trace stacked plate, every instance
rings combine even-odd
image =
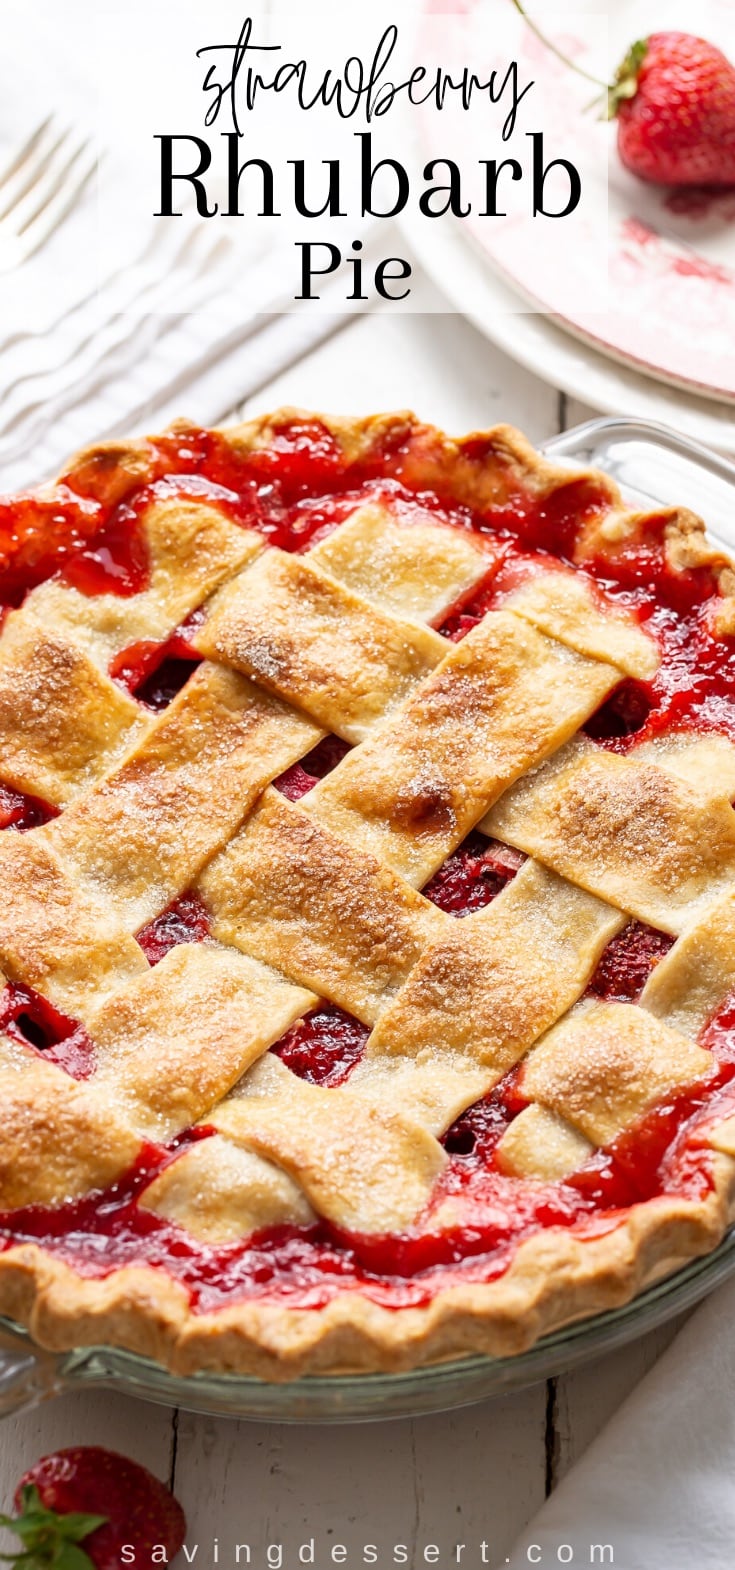
[[[544,91],[547,145],[567,149],[576,129],[576,149],[590,153],[585,173],[586,220],[565,231],[573,248],[574,289],[569,289],[569,257],[556,264],[546,244],[532,244],[529,227],[470,218],[453,224],[408,221],[409,239],[423,266],[448,299],[511,356],[555,386],[605,412],[664,422],[722,450],[735,453],[735,189],[716,192],[672,191],[645,184],[627,173],[617,157],[615,125],[602,125],[586,109],[592,89],[520,26],[518,45],[521,71]],[[603,38],[595,27],[558,37],[560,45],[595,76],[608,76],[634,40],[666,27],[691,31],[693,26],[735,61],[735,9],[730,0],[700,0],[693,24],[690,7],[675,0],[617,0]],[[454,152],[468,164],[477,157],[475,117],[465,113]],[[487,0],[465,0],[463,26],[476,25],[478,39],[487,34]],[[426,156],[437,156],[434,122],[427,116],[417,133]],[[589,308],[602,260],[608,275],[603,307]],[[546,26],[549,12],[529,1],[529,10]],[[432,27],[433,0],[424,0],[424,24]]]

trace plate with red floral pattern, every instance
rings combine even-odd
[[[675,190],[644,183],[624,169],[617,154],[616,127],[600,122],[590,104],[591,86],[541,43],[519,19],[516,39],[522,81],[532,79],[548,156],[571,153],[580,170],[584,190],[579,212],[553,226],[548,221],[538,230],[539,244],[511,208],[505,222],[482,216],[480,203],[457,223],[466,238],[517,291],[517,312],[538,311],[600,352],[651,377],[705,397],[735,401],[735,189]],[[538,18],[561,53],[592,75],[610,78],[632,42],[662,28],[661,10],[650,0],[621,0],[609,13],[609,31],[571,14],[563,31],[544,8]],[[478,120],[469,113],[447,118],[425,115],[418,133],[426,156],[452,155],[464,168],[478,156]],[[470,35],[477,39],[478,58],[493,51],[487,0],[462,0],[460,28],[443,30],[451,69],[454,50],[465,57]],[[729,0],[701,0],[695,29],[735,58],[735,12]],[[692,31],[691,8],[673,0],[663,20],[667,28]],[[428,0],[422,25],[427,39],[439,21]],[[516,152],[517,134],[507,148],[507,157]]]

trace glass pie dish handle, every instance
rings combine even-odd
[[[19,1330],[10,1328],[0,1319],[0,1418],[28,1409],[61,1393],[67,1386],[61,1370],[62,1358],[36,1347]]]
[[[735,548],[735,464],[723,456],[664,426],[633,419],[602,418],[579,426],[547,442],[542,449],[554,461],[601,469],[617,481],[627,500],[641,506],[657,508],[667,505],[688,507],[703,518],[713,539],[730,551]]]

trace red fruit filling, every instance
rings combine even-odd
[[[12,982],[6,985],[0,996],[0,1031],[64,1070],[74,1078],[82,1080],[91,1078],[96,1066],[94,1046],[82,1025],[59,1011],[46,999],[32,989]]]
[[[137,941],[151,966],[156,965],[171,949],[180,944],[203,942],[210,937],[210,918],[208,910],[197,894],[192,891],[186,891],[169,904],[161,913],[137,933]]]
[[[644,685],[636,680],[624,680],[620,685],[582,728],[589,737],[602,743],[639,735],[645,727],[653,705]]]
[[[588,1198],[598,1208],[623,1207],[668,1191],[696,1198],[707,1193],[711,1183],[708,1152],[700,1137],[703,1121],[710,1118],[717,1104],[722,1116],[735,1110],[735,1063],[719,1062],[713,1056],[713,1074],[705,1082],[673,1094],[637,1123],[618,1137],[607,1149],[597,1152],[586,1165],[568,1179],[568,1183]]]
[[[105,509],[93,499],[80,496],[70,486],[58,485],[49,497],[42,498],[30,493],[0,498],[0,601],[7,605],[19,604],[28,590],[60,570],[71,554],[99,533],[105,521]]]
[[[185,686],[193,672],[201,662],[198,658],[166,656],[157,667],[135,690],[134,695],[138,701],[155,713],[163,711]]]
[[[349,1014],[332,1004],[324,1004],[298,1021],[290,1028],[273,1049],[276,1054],[298,1078],[323,1086],[335,1086],[345,1081],[351,1069],[361,1056],[369,1033],[368,1028]]]
[[[473,831],[446,860],[423,889],[424,895],[445,912],[458,917],[463,917],[483,908],[491,902],[513,878],[525,859],[523,854]]]
[[[23,832],[40,826],[57,816],[59,809],[49,803],[29,794],[19,792],[8,786],[0,785],[0,830],[10,828]]]
[[[109,675],[147,707],[155,712],[161,712],[180,691],[202,660],[190,641],[204,619],[204,611],[199,607],[165,641],[142,640],[122,650],[110,663]]]
[[[513,1119],[527,1104],[519,1088],[520,1068],[516,1067],[508,1073],[488,1095],[465,1111],[455,1122],[442,1139],[446,1151],[453,1157],[461,1158],[462,1162],[470,1158],[475,1168],[484,1168],[491,1164],[497,1144]],[[457,1163],[459,1172],[463,1168]]]
[[[110,593],[123,597],[132,597],[147,587],[149,566],[147,549],[138,524],[137,516],[132,510],[122,506],[87,545],[69,555],[62,567],[61,577],[64,581],[88,596]]]
[[[652,971],[673,944],[673,938],[637,921],[631,921],[607,946],[587,987],[586,996],[612,1001],[637,1002]]]
[[[307,794],[320,779],[325,777],[346,755],[351,750],[349,744],[335,736],[327,736],[298,763],[293,765],[273,781],[274,786],[289,800],[297,801]]]

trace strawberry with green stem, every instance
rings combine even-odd
[[[735,187],[735,67],[717,47],[694,35],[674,31],[654,33],[632,45],[611,84],[606,84],[563,55],[528,16],[521,0],[511,0],[535,35],[568,67],[603,90],[607,118],[618,120],[618,151],[623,164],[634,174],[649,182],[676,187],[698,186]]]
[[[138,1462],[99,1447],[78,1446],[42,1458],[21,1478],[14,1499],[17,1516],[0,1515],[0,1525],[13,1531],[24,1545],[16,1555],[0,1555],[0,1559],[27,1570],[120,1570],[126,1562],[142,1568],[158,1563],[170,1564],[184,1543],[186,1523],[180,1504],[163,1484]],[[123,1546],[128,1546],[134,1557],[122,1557]]]

